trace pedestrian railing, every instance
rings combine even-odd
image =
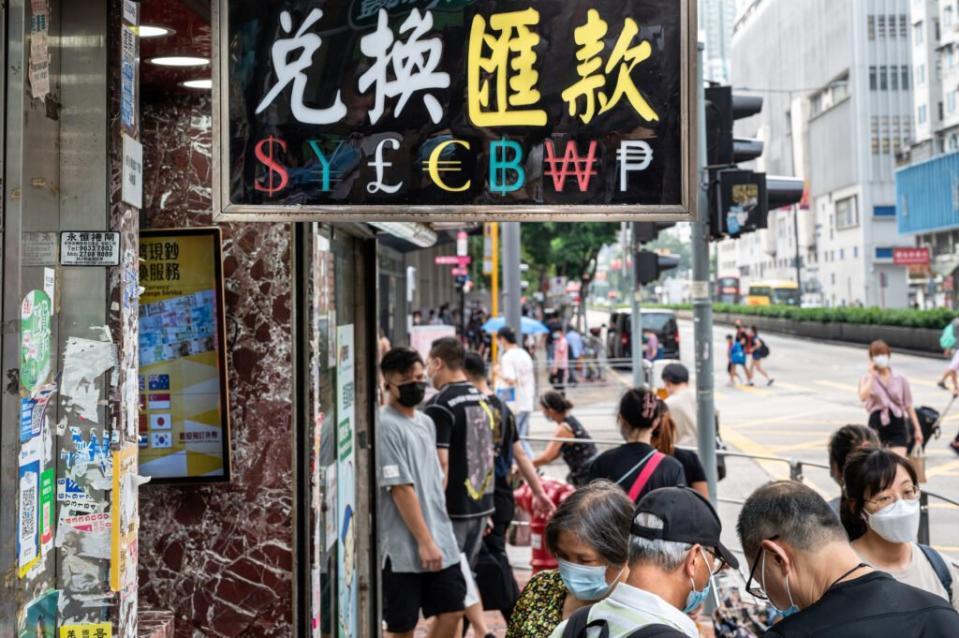
[[[790,480],[805,482],[805,468],[814,468],[828,471],[832,469],[826,464],[770,455],[759,455],[721,449],[716,449],[716,455],[725,459],[738,458],[756,461],[783,463],[788,464]],[[918,537],[918,543],[930,545],[930,499],[943,503],[948,507],[959,509],[959,501],[950,498],[923,488],[920,494],[920,527]],[[577,439],[534,436],[522,437],[526,443],[540,443],[561,442],[592,443],[599,447],[615,447],[623,444],[622,440],[592,438],[584,439]],[[718,502],[741,507],[746,500],[718,496]],[[959,568],[959,559],[950,559],[955,568]],[[677,446],[685,449],[697,452],[696,448],[685,446]],[[513,523],[519,525],[528,525],[528,522],[521,521]],[[553,463],[562,463],[561,458]],[[741,550],[733,549],[741,554]]]

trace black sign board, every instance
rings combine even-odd
[[[214,80],[217,157],[214,161],[218,219],[430,220],[497,219],[691,219],[695,211],[695,2],[691,0],[347,0],[218,0],[214,23],[217,41]]]

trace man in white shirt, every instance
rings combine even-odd
[[[502,352],[496,376],[496,393],[504,401],[515,416],[517,429],[525,452],[529,458],[533,458],[532,449],[525,440],[529,433],[529,420],[534,407],[535,389],[535,377],[533,361],[525,349],[518,346],[516,333],[509,327],[505,326],[498,331],[497,338],[498,344]]]
[[[689,373],[687,368],[680,363],[670,363],[662,370],[662,379],[669,396],[665,401],[669,409],[670,415],[676,427],[676,445],[696,446],[698,434],[697,423],[697,407],[695,391],[689,387]]]
[[[720,543],[721,523],[716,511],[705,498],[689,488],[670,487],[653,490],[639,501],[630,530],[628,578],[616,586],[606,599],[576,612],[554,630],[550,638],[594,638],[600,635],[605,624],[609,638],[623,638],[635,635],[637,630],[648,629],[648,635],[665,638],[698,638],[700,634],[695,623],[688,615],[700,607],[708,597],[714,575],[727,564],[738,569],[738,559]]]

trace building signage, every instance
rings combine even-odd
[[[119,262],[119,253],[120,237],[118,232],[88,231],[62,231],[60,235],[60,263],[64,266],[117,266]]]
[[[690,0],[421,0],[356,0],[349,2],[219,0],[214,25],[222,54],[215,64],[217,213],[219,219],[431,220],[496,219],[631,219],[656,213],[658,219],[690,220],[695,211],[695,3]]]
[[[928,266],[930,263],[930,255],[928,247],[895,247],[893,250],[893,265],[914,266]]]

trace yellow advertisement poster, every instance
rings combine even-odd
[[[111,560],[110,583],[112,591],[120,591],[131,585],[135,585],[138,556],[137,532],[139,526],[137,465],[138,457],[136,445],[128,444],[113,453],[113,468],[111,498]]]
[[[112,638],[112,624],[108,622],[106,623],[88,623],[80,624],[62,625],[59,630],[59,638]]]
[[[229,437],[223,328],[222,281],[219,228],[141,231],[140,246],[140,285],[145,289],[140,298],[139,320],[140,360],[140,410],[139,423],[140,473],[156,482],[229,480]]]

